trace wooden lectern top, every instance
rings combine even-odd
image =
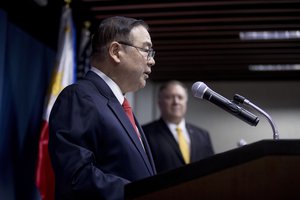
[[[299,183],[300,177],[300,140],[263,140],[218,154],[173,170],[131,183],[125,186],[125,199],[130,200],[134,199],[139,200],[151,200],[170,199],[174,200],[179,199],[259,199],[300,199]]]

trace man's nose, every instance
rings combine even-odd
[[[155,65],[155,61],[154,58],[150,58],[148,61],[148,65],[151,67]]]

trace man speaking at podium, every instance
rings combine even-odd
[[[151,71],[151,67],[155,64],[152,44],[147,25],[144,21],[123,17],[114,17],[103,20],[92,39],[93,52],[92,57],[92,68],[83,79],[72,85],[67,87],[61,92],[52,109],[49,122],[50,127],[49,142],[49,151],[55,174],[56,183],[56,199],[89,200],[93,199],[110,200],[119,200],[124,198],[124,188],[125,184],[154,175],[156,173],[151,153],[147,141],[141,128],[131,111],[130,106],[125,97],[126,92],[132,92],[144,87]]]
[[[161,85],[158,96],[158,103],[161,113],[161,118],[143,126],[143,129],[145,133],[151,149],[157,172],[162,172],[177,168],[189,163],[197,161],[214,154],[209,134],[206,130],[195,126],[185,121],[185,116],[187,109],[187,103],[188,99],[187,94],[187,90],[183,83],[176,81],[170,81]]]

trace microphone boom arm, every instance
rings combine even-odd
[[[266,117],[272,128],[273,132],[273,138],[274,140],[278,140],[279,138],[279,132],[276,125],[273,121],[270,115],[260,108],[242,96],[237,94],[235,94],[234,97],[234,101],[236,101],[240,103],[244,104],[254,109]]]

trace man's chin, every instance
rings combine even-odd
[[[133,92],[135,92],[145,87],[146,85],[146,81],[144,80],[145,81],[141,81],[138,86]]]
[[[140,84],[140,88],[144,88],[146,85],[146,79],[143,79]]]

